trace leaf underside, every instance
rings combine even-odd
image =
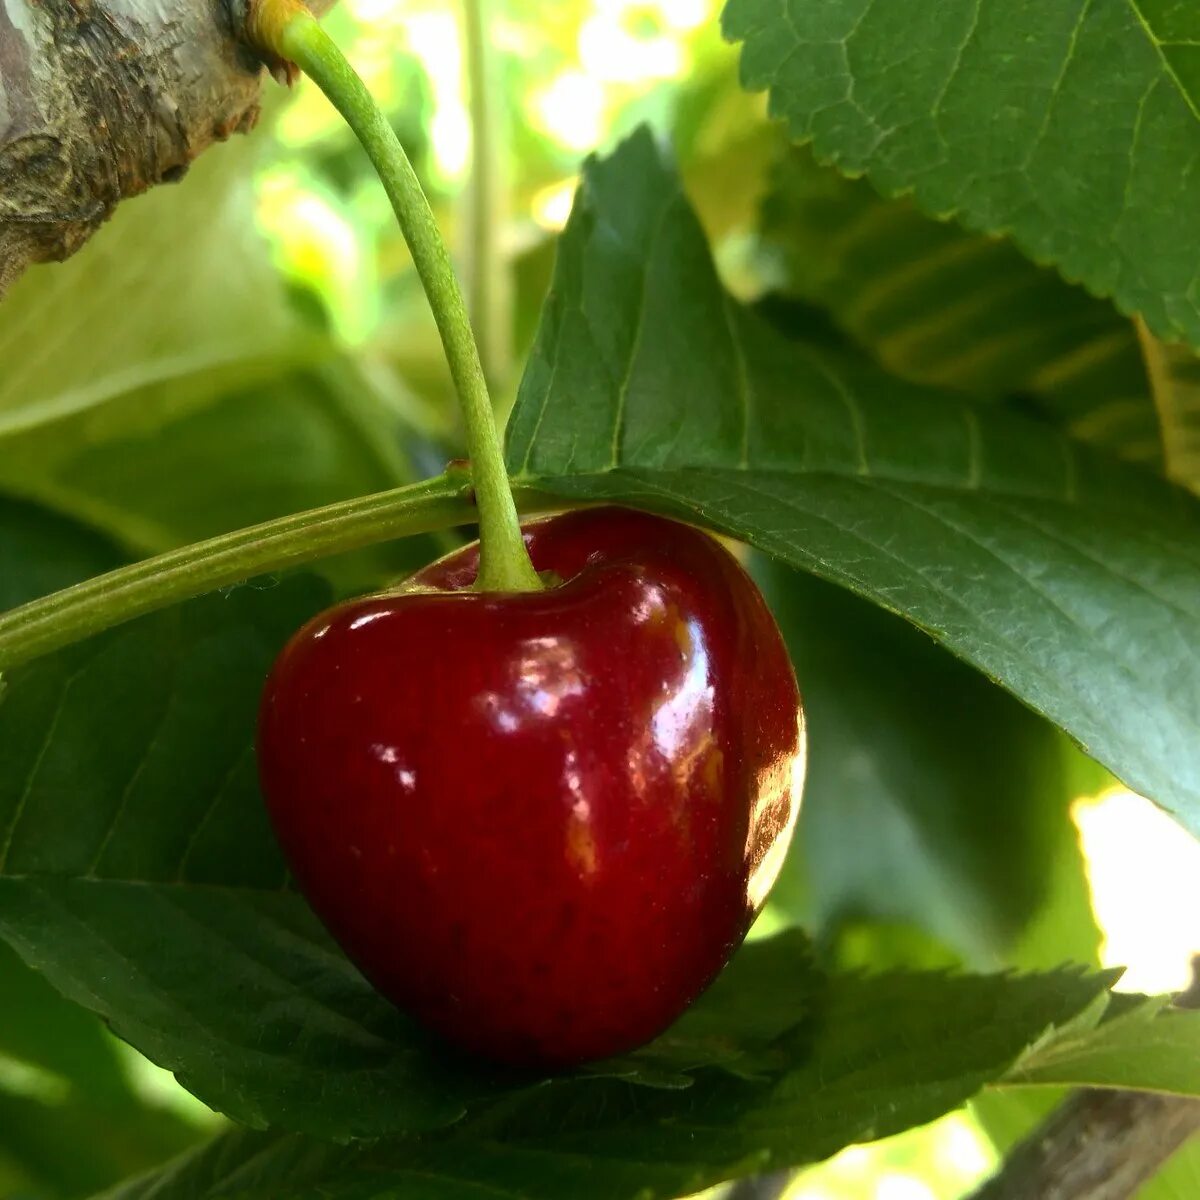
[[[778,159],[762,209],[761,244],[766,269],[781,291],[827,309],[839,328],[894,375],[911,381],[945,387],[983,401],[1020,403],[1075,437],[1128,460],[1161,469],[1167,430],[1160,427],[1135,326],[1106,303],[1065,282],[1055,271],[1031,263],[1009,240],[968,231],[956,222],[936,220],[920,211],[910,197],[884,199],[866,179],[850,179],[814,160],[810,147],[787,147]]]

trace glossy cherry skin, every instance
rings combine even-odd
[[[630,1050],[663,1031],[712,980],[741,940],[780,867],[799,804],[804,758],[803,720],[795,678],[782,638],[756,587],[731,554],[708,534],[665,519],[619,509],[593,509],[528,524],[524,532],[534,565],[557,581],[540,594],[471,592],[478,550],[472,546],[416,574],[400,591],[342,604],[315,618],[283,649],[265,689],[259,728],[260,777],[273,824],[302,891],[338,942],[379,991],[455,1044],[490,1059],[524,1067],[561,1067]]]

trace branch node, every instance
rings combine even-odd
[[[290,87],[299,76],[299,67],[279,52],[283,28],[298,14],[309,11],[302,0],[231,0],[235,27],[242,39],[262,60],[273,77],[279,84]]]

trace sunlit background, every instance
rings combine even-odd
[[[582,156],[609,143],[640,121],[648,121],[674,141],[684,175],[729,284],[743,294],[755,287],[740,254],[770,160],[761,100],[727,84],[736,72],[736,53],[719,38],[716,0],[591,0],[524,5],[494,5],[490,40],[498,68],[495,88],[503,194],[494,214],[502,251],[515,264],[511,322],[527,345],[550,272],[553,236],[567,220]],[[366,170],[340,119],[315,89],[301,80],[290,99],[273,101],[267,116],[273,127],[257,177],[258,210],[281,270],[338,341],[365,351],[385,343],[409,380],[430,379],[420,404],[443,404],[440,349],[382,188]],[[1200,951],[1200,846],[1151,804],[1125,790],[1078,798],[1072,810],[1087,863],[1093,906],[1104,936],[1102,961],[1127,968],[1120,987],[1149,993],[1180,990],[1190,982],[1189,958]],[[456,249],[464,251],[473,147],[462,29],[455,5],[431,0],[342,0],[328,19],[330,29],[391,115]],[[955,1200],[991,1170],[998,1157],[976,1114],[963,1111],[884,1143],[852,1148],[795,1179],[789,1200]],[[203,1126],[219,1124],[217,1118],[134,1051],[122,1046],[141,1092]],[[44,1099],[55,1078],[0,1056],[0,1084]],[[761,927],[766,931],[784,919],[768,908]]]
[[[492,150],[503,171],[504,204],[495,215],[502,245],[510,257],[534,256],[566,223],[582,156],[604,148],[640,122],[649,122],[680,145],[682,166],[699,172],[720,154],[728,165],[731,145],[746,142],[745,170],[705,184],[706,224],[725,241],[752,212],[753,194],[765,165],[761,121],[763,99],[724,85],[736,74],[736,55],[720,37],[715,0],[596,0],[531,6],[489,4],[489,42],[494,54]],[[406,289],[409,262],[385,196],[369,173],[354,169],[355,152],[344,125],[315,87],[301,80],[287,106],[275,114],[277,154],[260,175],[261,217],[277,248],[279,263],[296,283],[319,294],[333,327],[346,342],[360,344],[379,334],[381,321],[396,318],[395,297]],[[393,119],[452,242],[462,243],[473,148],[460,6],[432,0],[342,0],[326,24]],[[530,297],[540,301],[542,271]]]

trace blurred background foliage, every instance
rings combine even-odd
[[[431,474],[461,447],[437,333],[385,197],[350,135],[315,89],[302,80],[290,95],[271,91],[261,132],[206,155],[183,183],[133,202],[71,263],[29,273],[0,308],[1,489],[95,528],[109,540],[79,553],[97,569],[254,522]],[[490,5],[493,189],[487,214],[494,241],[484,261],[472,227],[470,70],[458,5],[436,0],[341,0],[328,25],[394,121],[466,275],[490,269],[489,318],[499,333],[488,364],[502,412],[515,394],[583,157],[645,121],[671,142],[726,283],[792,334],[855,345],[898,375],[1024,409],[1151,466],[1158,448],[1135,331],[1112,310],[997,241],[932,221],[786,146],[758,97],[738,88],[736,51],[720,40],[717,0],[570,0]],[[1189,952],[1200,950],[1200,848],[1150,804],[1120,789],[1047,724],[893,616],[757,558],[751,562],[784,627],[807,694],[813,760],[799,840],[757,933],[801,923],[831,960],[872,970],[894,965],[1051,966],[1068,958],[1130,967],[1122,986],[1153,992],[1187,985]],[[52,1200],[88,1195],[218,1129],[222,1120],[0,949],[0,1197]],[[1011,1092],[884,1143],[851,1149],[786,1184],[790,1200],[954,1200],[981,1178],[1050,1101]],[[377,585],[447,547],[432,537],[346,556],[321,567],[344,593]],[[1191,1151],[1146,1190],[1146,1200],[1200,1196],[1200,1152]]]

